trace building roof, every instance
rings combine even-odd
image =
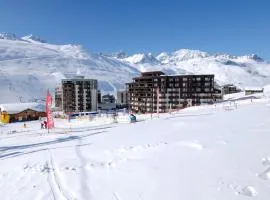
[[[263,88],[261,87],[246,87],[243,89],[250,91],[263,91]]]
[[[214,76],[214,74],[171,74],[169,75],[161,75],[161,77],[193,77],[208,76]]]
[[[19,113],[25,110],[29,109],[40,112],[45,112],[46,109],[45,104],[35,103],[13,103],[11,104],[0,104],[0,107],[1,111],[5,111],[9,114],[14,114]]]
[[[146,72],[142,72],[141,74],[142,76],[147,75],[154,75],[155,73],[155,75],[159,74],[160,75],[164,75],[165,73],[161,71],[148,71]]]
[[[235,85],[231,84],[226,84],[222,85],[222,87],[237,87]]]

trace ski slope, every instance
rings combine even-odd
[[[70,44],[66,45],[56,45],[33,40],[30,38],[37,38],[32,36],[33,37],[23,37],[23,39],[17,39],[11,40],[10,38],[2,39],[0,38],[0,91],[1,89],[0,103],[4,103],[17,102],[21,101],[26,102],[38,99],[44,99],[47,89],[54,91],[55,87],[61,83],[61,79],[70,78],[78,73],[88,78],[98,79],[99,88],[106,92],[116,92],[116,90],[125,88],[125,83],[131,80],[131,78],[139,74],[139,71],[127,64],[121,62],[115,59],[88,52],[79,45],[74,45]]]
[[[0,128],[0,200],[17,199],[23,200],[34,199],[44,199],[113,200],[162,200],[166,199],[175,200],[183,199],[194,200],[244,200],[248,199],[269,200],[270,196],[270,116],[270,98],[263,97],[259,99],[236,101],[237,106],[230,106],[228,101],[217,105],[194,107],[169,114],[162,114],[153,118],[133,124],[116,124],[109,121],[105,123],[78,122],[56,121],[56,129],[49,134],[44,130],[40,130],[39,122],[27,122],[27,128],[23,128],[23,123],[10,124]],[[228,105],[230,109],[223,109]]]

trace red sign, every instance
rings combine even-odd
[[[54,128],[54,123],[51,109],[52,103],[53,100],[51,95],[49,91],[47,93],[46,105],[47,121],[47,128],[49,129]]]

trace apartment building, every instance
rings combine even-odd
[[[55,107],[58,108],[62,108],[62,88],[63,87],[59,86],[55,88]]]
[[[75,76],[74,78],[70,79],[64,79],[62,80],[61,89],[56,89],[56,92],[55,97],[57,100],[57,102],[60,102],[59,98],[61,93],[61,106],[62,110],[66,113],[77,112],[82,112],[97,111],[97,107],[98,95],[97,84],[98,86],[97,80],[93,79],[85,79],[84,76]]]
[[[120,105],[127,105],[128,103],[127,91],[125,90],[118,90],[117,93],[117,104]]]
[[[214,95],[214,75],[166,75],[161,71],[154,71],[152,72],[146,72],[142,73],[140,77],[133,78],[133,83],[126,83],[128,94],[128,99],[130,108],[132,111],[145,113],[146,112],[169,112],[170,110],[179,109],[189,106],[213,103],[215,98]]]

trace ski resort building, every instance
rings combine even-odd
[[[225,84],[227,85],[223,85],[222,88],[223,94],[231,94],[241,92],[241,90],[234,85],[232,84]]]
[[[62,104],[62,88],[63,87],[59,86],[55,88],[55,107],[59,108],[63,107],[61,106]]]
[[[97,104],[98,99],[97,90],[97,80],[93,79],[85,79],[84,76],[76,76],[72,79],[63,79],[62,82],[61,86],[61,90],[57,89],[56,90],[55,98],[57,102],[61,102],[60,106],[65,113],[84,112],[97,111]],[[59,101],[59,98],[61,98],[61,101]]]
[[[122,107],[126,107],[128,104],[128,98],[127,94],[128,94],[126,90],[118,90],[117,93],[117,106]]]
[[[140,112],[144,113],[149,112],[169,112],[170,110],[179,109],[189,106],[213,103],[215,100],[214,79],[214,75],[166,75],[161,71],[155,71],[151,72],[146,72],[142,73],[140,77],[133,78],[133,83],[126,83],[128,94],[128,98],[130,109],[135,112]]]
[[[15,103],[11,104],[1,104],[0,107],[0,120],[4,123],[16,122],[23,121],[28,121],[37,120],[42,117],[46,117],[45,105],[44,104],[34,103]]]
[[[249,95],[257,93],[263,93],[263,88],[259,87],[246,87],[245,90],[245,95]]]

